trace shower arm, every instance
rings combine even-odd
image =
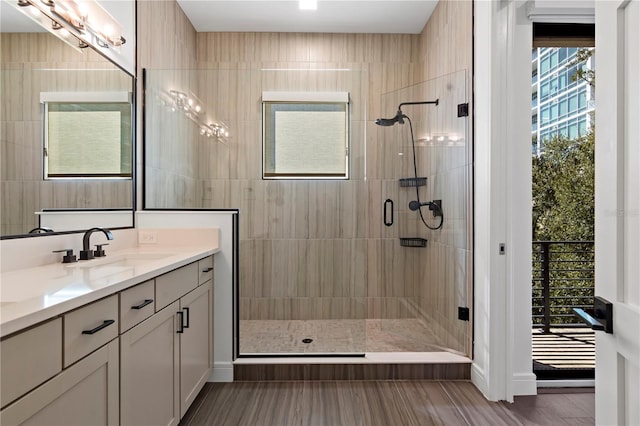
[[[418,105],[433,104],[437,106],[439,103],[439,99],[434,100],[436,101],[424,101],[410,102],[406,102],[400,103],[398,107],[398,111],[401,111],[402,106],[409,105]]]
[[[403,102],[399,105],[398,106],[398,115],[403,116],[405,115],[402,111],[402,107],[406,105],[433,105],[437,106],[440,101],[440,99],[436,99],[435,101],[428,101],[408,102]]]

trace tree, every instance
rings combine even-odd
[[[575,74],[571,76],[572,81],[582,80],[588,83],[591,87],[595,88],[595,70],[592,68],[590,69],[586,67],[587,60],[593,56],[595,52],[593,48],[579,48],[576,53],[575,58],[566,65],[568,69],[573,66],[577,66],[577,70]]]
[[[556,241],[571,240],[594,240],[594,129],[592,128],[586,136],[572,140],[559,136],[545,142],[545,151],[540,157],[533,157],[533,241],[552,240]]]

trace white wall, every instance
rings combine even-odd
[[[219,244],[221,251],[214,256],[214,371],[209,381],[218,382],[228,382],[233,381],[233,350],[234,336],[233,295],[233,259],[234,253],[233,238],[233,215],[237,212],[227,211],[140,211],[136,212],[138,229],[151,228],[219,228]]]

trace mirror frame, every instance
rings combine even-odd
[[[124,68],[124,66],[105,54],[102,50],[91,44],[87,47],[90,48],[127,75],[131,77],[131,139],[131,159],[132,163],[131,170],[132,175],[131,180],[131,226],[119,227],[109,227],[110,230],[128,229],[135,228],[135,216],[137,209],[137,127],[138,124],[137,119],[137,76]],[[59,231],[40,233],[31,233],[0,235],[0,240],[6,240],[71,234],[82,233],[86,232],[86,229],[76,229],[78,230]],[[108,208],[102,209],[98,208],[92,209],[70,209],[61,208],[55,210],[56,212],[75,211],[81,210],[90,211],[126,211],[123,209],[118,209]],[[133,11],[134,33],[137,33],[137,1],[133,1]],[[134,63],[137,56],[137,40],[134,40]],[[100,224],[95,225],[100,227]]]

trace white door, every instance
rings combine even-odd
[[[596,165],[595,222],[596,276],[595,293],[613,303],[613,334],[596,332],[596,425],[640,425],[640,106],[640,1],[596,0],[596,100],[597,104],[596,123]]]

